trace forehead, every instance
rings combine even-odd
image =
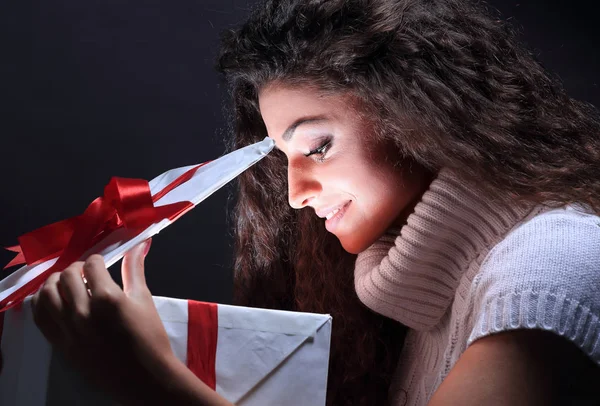
[[[302,116],[325,116],[332,119],[336,118],[340,118],[342,112],[347,110],[347,102],[345,97],[341,95],[328,94],[311,87],[287,87],[280,85],[270,85],[259,92],[259,105],[260,111],[267,128],[271,131],[283,131],[282,127],[288,125]]]

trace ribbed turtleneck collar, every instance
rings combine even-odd
[[[531,211],[531,207],[502,204],[483,199],[475,190],[462,182],[447,170],[443,170],[432,183],[401,229],[391,229],[369,248],[358,255],[355,268],[355,285],[358,296],[372,310],[398,321],[415,330],[427,331],[438,323],[452,302],[461,277],[475,259],[491,248]]]

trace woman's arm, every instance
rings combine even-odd
[[[164,399],[164,404],[179,404],[203,406],[233,406],[233,404],[224,399],[200,380],[180,361],[173,356],[166,367],[165,380],[162,387],[163,392],[161,398]]]
[[[160,319],[144,277],[144,260],[150,242],[137,246],[127,253],[122,262],[123,290],[116,284],[106,269],[103,258],[98,255],[92,255],[84,262],[76,262],[62,272],[51,275],[32,300],[33,313],[36,323],[49,342],[56,348],[93,384],[111,394],[125,404],[181,404],[215,406],[231,405],[196,377],[173,353],[167,334]]]
[[[558,335],[540,330],[516,330],[496,334],[482,338],[474,342],[463,354],[433,396],[428,406],[473,406],[477,405],[496,406],[533,406],[574,405],[583,406],[599,404],[600,398],[598,387],[600,380],[600,368],[588,357],[573,344]]]

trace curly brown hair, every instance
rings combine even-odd
[[[600,116],[594,107],[568,97],[559,80],[551,75],[518,40],[514,29],[478,1],[455,0],[269,0],[257,6],[243,26],[224,33],[217,67],[228,81],[232,101],[233,149],[258,141],[268,135],[258,107],[258,93],[264,86],[277,81],[292,86],[312,86],[326,92],[350,94],[358,100],[364,115],[371,120],[380,141],[393,144],[396,160],[409,157],[433,173],[449,167],[465,180],[481,186],[486,198],[509,198],[556,206],[578,201],[600,210]],[[236,239],[235,298],[236,304],[332,314],[334,318],[327,404],[366,405],[383,404],[405,333],[405,328],[368,310],[359,301],[354,291],[352,268],[356,257],[343,251],[336,238],[325,231],[322,222],[306,210],[292,211],[287,200],[286,158],[277,150],[239,177],[239,194],[234,213]]]

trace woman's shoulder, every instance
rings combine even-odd
[[[531,237],[533,235],[547,235],[553,239],[572,238],[574,234],[579,236],[579,233],[587,231],[597,236],[600,231],[600,215],[587,206],[580,204],[571,204],[557,208],[552,208],[540,206],[533,212],[534,214],[518,225],[508,234],[502,242],[505,245],[510,244],[512,240]]]
[[[489,253],[483,262],[478,277],[481,283],[494,281],[509,285],[512,289],[545,290],[549,289],[556,293],[595,288],[594,297],[596,303],[600,301],[598,290],[600,286],[600,217],[584,206],[578,205],[572,205],[554,209],[544,209],[512,229]]]
[[[552,233],[555,237],[568,236],[571,231],[577,232],[586,229],[594,233],[600,231],[600,215],[596,213],[587,205],[573,203],[562,207],[552,208],[539,206],[535,212],[535,214],[517,226],[507,237],[516,237],[525,235],[539,231],[543,231],[549,234]]]
[[[497,332],[521,329],[540,329],[550,331],[568,338],[591,357],[596,363],[600,364],[600,347],[597,342],[600,335],[600,217],[583,206],[572,205],[557,209],[544,209],[517,226],[488,253],[473,281],[470,292],[473,327],[468,340],[468,345],[482,337]]]

